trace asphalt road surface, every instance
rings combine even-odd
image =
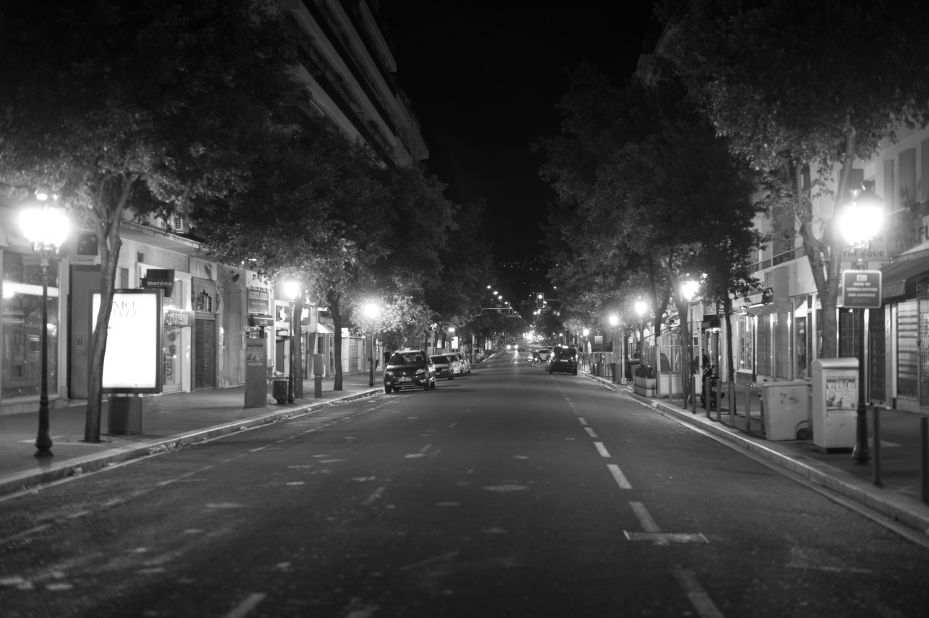
[[[476,368],[471,376],[439,382],[437,391],[384,394],[78,478],[0,501],[0,616],[256,617],[261,616],[381,617],[792,616],[929,616],[929,550],[694,429],[582,376],[549,373],[503,354]]]

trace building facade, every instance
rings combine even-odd
[[[885,224],[864,255],[856,255],[851,246],[842,254],[843,268],[851,268],[857,257],[863,257],[868,268],[882,271],[882,307],[864,311],[864,325],[858,325],[858,314],[849,309],[838,308],[838,356],[863,358],[867,368],[865,386],[868,400],[885,407],[911,411],[929,410],[929,129],[898,131],[896,142],[886,142],[874,159],[857,162],[853,182],[867,186],[883,198]],[[736,300],[730,322],[733,339],[733,362],[737,382],[753,383],[777,380],[811,379],[811,361],[822,357],[822,306],[793,216],[778,220],[760,216],[756,221],[756,229],[777,239],[759,250],[753,271],[763,290],[746,301]],[[719,375],[726,377],[730,363],[725,347],[727,324],[715,307],[696,302],[694,325],[703,354],[719,367]],[[814,201],[814,217],[831,218],[835,206],[831,200]],[[860,326],[865,331],[865,350],[857,350],[857,334]]]
[[[268,375],[289,373],[291,315],[279,282],[267,281],[241,265],[224,265],[208,258],[183,217],[137,221],[129,214],[123,222],[117,288],[157,287],[163,291],[164,305],[162,372],[165,393],[234,386],[244,384],[246,339],[261,332],[267,337]],[[300,62],[293,72],[304,88],[304,99],[297,103],[305,114],[326,117],[350,137],[364,139],[387,165],[412,166],[429,157],[409,101],[395,83],[396,62],[379,25],[376,11],[364,0],[281,0],[301,41]],[[36,410],[40,386],[41,283],[38,257],[17,229],[17,204],[0,203],[0,264],[3,270],[0,370],[0,414]],[[52,406],[86,398],[90,348],[92,294],[102,286],[94,234],[76,229],[49,268],[48,303],[48,385]],[[322,354],[325,376],[334,372],[331,320],[327,324],[325,308],[307,307],[297,331],[302,339],[303,376],[313,376],[313,353]],[[342,367],[353,369],[359,342],[345,341]]]

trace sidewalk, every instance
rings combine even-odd
[[[112,464],[137,458],[252,427],[273,422],[332,403],[361,398],[382,391],[377,377],[373,388],[368,386],[369,375],[354,374],[343,376],[343,391],[335,392],[333,377],[323,379],[322,398],[314,398],[314,379],[304,381],[304,397],[291,404],[277,404],[271,396],[272,388],[269,383],[268,403],[265,407],[244,408],[244,386],[222,389],[210,389],[184,393],[167,394],[144,398],[140,434],[109,435],[107,411],[105,402],[101,422],[101,443],[94,444],[83,442],[86,402],[76,402],[69,407],[53,408],[50,412],[50,429],[53,458],[34,458],[38,422],[37,403],[36,412],[0,415],[0,497],[27,488],[103,468]]]
[[[589,378],[607,387],[652,405],[663,412],[698,427],[719,438],[835,492],[850,500],[860,503],[929,537],[929,505],[922,503],[920,458],[921,454],[919,416],[884,410],[880,411],[881,447],[880,461],[882,486],[874,485],[874,450],[868,465],[857,464],[849,452],[824,453],[812,448],[810,440],[770,441],[763,438],[760,415],[754,415],[748,428],[745,416],[736,416],[732,427],[728,414],[724,409],[718,421],[716,411],[711,412],[712,418],[707,418],[707,411],[698,404],[696,415],[690,407],[683,409],[681,399],[651,398],[634,394],[631,385],[613,384],[610,379],[583,373]],[[869,418],[869,430],[873,419]]]

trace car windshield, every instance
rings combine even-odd
[[[416,352],[408,352],[406,353],[394,353],[387,364],[394,365],[407,365],[425,362],[422,353]]]
[[[444,364],[448,362],[447,358],[443,355],[435,355],[431,356],[431,358],[435,364],[436,363]]]

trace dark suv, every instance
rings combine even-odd
[[[576,376],[578,372],[578,360],[576,348],[568,346],[555,346],[550,357],[548,367],[549,373],[560,372],[571,373]]]
[[[424,390],[436,390],[436,371],[435,366],[428,354],[422,350],[398,350],[391,355],[385,367],[384,378],[384,387],[385,393],[397,392],[403,388],[420,388]]]

